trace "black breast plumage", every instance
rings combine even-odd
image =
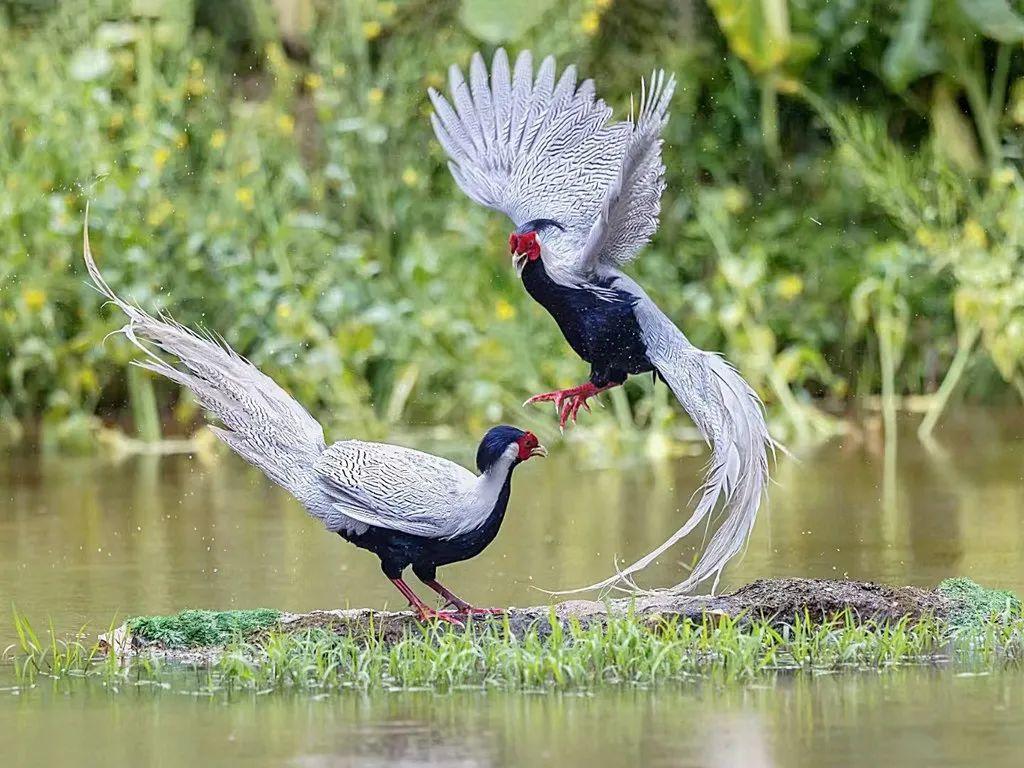
[[[654,370],[646,355],[646,348],[634,311],[635,297],[610,285],[595,285],[596,290],[563,286],[550,278],[540,258],[527,263],[522,272],[522,279],[527,292],[552,315],[569,344],[580,357],[592,365],[591,381],[599,387],[621,383],[630,375]]]

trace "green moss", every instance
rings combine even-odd
[[[126,623],[132,635],[148,641],[158,641],[169,647],[191,647],[221,645],[234,638],[274,626],[281,616],[280,610],[260,609],[225,611],[185,610],[172,616],[151,616],[135,617]]]
[[[994,616],[1011,615],[1020,616],[1024,610],[1020,599],[1012,591],[986,588],[967,578],[959,577],[944,580],[938,586],[936,591],[953,600],[958,604],[948,617],[949,624],[957,628],[971,628],[980,627]]]

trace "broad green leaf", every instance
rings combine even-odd
[[[733,52],[742,59],[755,74],[762,75],[779,67],[789,57],[791,40],[786,0],[709,0],[709,4]]]
[[[526,32],[538,23],[544,14],[553,4],[553,0],[462,0],[460,11],[460,20],[467,30],[480,40],[492,44],[498,44],[522,38]]]
[[[1024,17],[1017,13],[1007,0],[958,0],[957,5],[977,31],[990,38],[1005,43],[1024,42]]]
[[[983,164],[977,145],[971,123],[959,108],[948,86],[944,83],[938,83],[934,89],[931,110],[931,119],[936,151],[958,167],[970,174],[976,174],[982,170]]]
[[[932,0],[909,0],[905,6],[894,35],[883,56],[882,71],[887,82],[897,91],[902,90],[911,82],[922,76],[929,74],[940,68],[939,55],[933,44],[925,39],[932,10]]]

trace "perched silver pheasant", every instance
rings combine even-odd
[[[212,335],[200,335],[166,317],[155,317],[118,297],[105,281],[91,255],[87,224],[84,235],[84,258],[94,285],[129,317],[122,331],[146,356],[138,365],[173,380],[193,392],[198,402],[224,425],[210,428],[227,445],[298,499],[312,516],[350,542],[379,556],[383,571],[423,619],[433,618],[460,624],[452,613],[435,611],[421,601],[401,577],[410,564],[416,576],[455,608],[455,614],[496,612],[470,606],[436,581],[437,567],[473,558],[495,538],[508,505],[512,472],[521,462],[548,453],[533,434],[508,426],[495,426],[481,439],[476,458],[479,476],[447,459],[395,445],[349,440],[327,446],[319,423],[271,379]],[[180,368],[164,360],[141,340],[179,359]]]
[[[516,226],[509,239],[514,265],[530,295],[550,312],[574,351],[592,365],[589,380],[579,387],[533,396],[528,402],[553,401],[563,428],[594,395],[623,383],[629,375],[650,372],[668,385],[713,449],[713,458],[695,510],[687,522],[660,547],[612,577],[586,589],[610,586],[643,568],[700,525],[709,525],[720,502],[723,520],[691,573],[676,589],[685,592],[711,577],[716,585],[726,562],[742,549],[752,529],[768,478],[768,453],[774,445],[766,426],[761,401],[736,370],[718,355],[695,348],[636,282],[620,270],[649,240],[657,229],[665,171],[661,158],[661,135],[675,81],[660,70],[642,84],[638,111],[623,122],[611,122],[612,110],[596,96],[592,80],[577,83],[575,68],[569,65],[557,79],[554,58],[545,58],[535,75],[530,52],[522,51],[511,70],[505,50],[498,49],[489,72],[479,52],[472,57],[468,84],[457,66],[450,67],[450,102],[432,88],[429,92],[435,111],[431,118],[436,136],[450,158],[449,166],[458,185],[473,201],[506,214]]]

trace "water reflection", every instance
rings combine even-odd
[[[723,685],[708,681],[665,685],[648,691],[622,687],[585,694],[510,694],[476,691],[441,694],[418,692],[364,694],[353,691],[318,697],[285,694],[197,697],[177,692],[127,687],[115,694],[95,683],[42,684],[15,697],[5,690],[4,672],[0,668],[0,727],[5,765],[116,765],[377,766],[501,766],[580,765],[601,768],[627,765],[720,768],[772,766],[827,768],[872,765],[984,765],[993,768],[1019,765],[1019,746],[1024,738],[1024,691],[1020,670],[997,672],[985,677],[959,677],[950,670],[910,668],[871,673],[783,676],[751,685]]]
[[[0,467],[0,599],[38,618],[51,616],[59,627],[72,630],[87,621],[104,627],[112,615],[175,611],[187,606],[246,607],[265,605],[296,610],[353,605],[397,604],[373,557],[326,533],[286,495],[231,455],[210,466],[190,457],[139,457],[120,463],[96,459],[40,457],[14,453]],[[1024,414],[976,412],[944,425],[939,436],[945,451],[925,451],[907,429],[900,445],[893,509],[883,505],[883,455],[871,441],[842,440],[779,462],[768,508],[760,519],[744,559],[727,571],[724,589],[759,577],[793,575],[874,579],[929,585],[949,575],[964,575],[1024,592],[1024,462],[1021,455]],[[701,455],[660,465],[632,464],[623,469],[590,469],[574,464],[575,451],[565,450],[548,460],[526,468],[516,480],[510,512],[497,541],[476,560],[445,569],[453,587],[478,603],[528,604],[546,599],[534,587],[569,587],[597,580],[610,572],[614,557],[631,558],[646,552],[678,526],[705,459]],[[700,542],[698,538],[644,574],[647,584],[675,583]],[[0,621],[0,642],[9,642],[11,629]]]

